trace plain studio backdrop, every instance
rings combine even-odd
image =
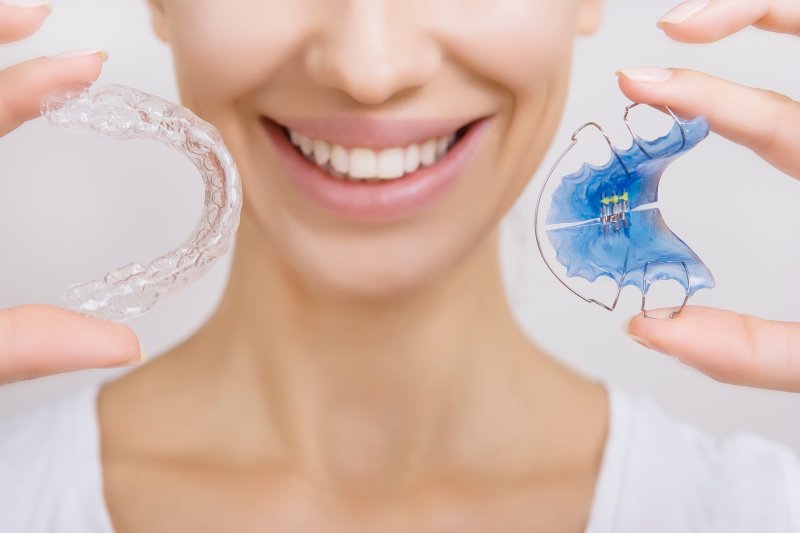
[[[698,69],[749,85],[770,88],[798,98],[800,43],[796,38],[750,30],[708,47],[672,43],[655,26],[656,19],[674,5],[671,1],[609,0],[604,24],[596,36],[578,39],[571,92],[559,134],[528,190],[504,224],[503,261],[509,293],[519,319],[533,339],[557,357],[593,377],[654,397],[666,410],[721,436],[745,429],[788,443],[800,452],[800,395],[719,384],[676,360],[641,348],[621,333],[620,324],[639,309],[639,293],[631,287],[623,291],[621,305],[614,314],[581,301],[559,284],[539,258],[533,238],[533,205],[544,176],[576,127],[591,120],[604,124],[619,147],[631,144],[621,117],[627,102],[618,89],[614,70],[630,66],[680,66]],[[55,131],[38,118],[0,140],[0,216],[2,252],[0,307],[36,302],[59,304],[62,290],[71,283],[101,278],[107,271],[133,261],[146,262],[179,245],[190,233],[200,212],[203,193],[199,177],[182,155],[149,141],[113,141]],[[717,288],[698,292],[691,302],[733,309],[773,319],[800,321],[800,208],[800,183],[783,176],[752,153],[713,134],[705,142],[670,166],[661,185],[661,210],[671,229],[689,243],[715,274]],[[0,48],[2,65],[73,49],[105,48],[111,54],[100,82],[126,84],[174,101],[178,98],[168,49],[151,33],[145,0],[54,0],[54,12],[34,38]],[[229,253],[200,281],[159,304],[153,311],[130,322],[153,357],[192,334],[212,313],[224,289],[231,257]],[[27,409],[97,380],[109,379],[125,370],[92,370],[14,384],[0,389],[0,416]],[[636,109],[635,123],[646,132],[670,126],[657,111]]]

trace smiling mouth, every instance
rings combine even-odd
[[[366,183],[382,183],[397,180],[414,173],[422,168],[433,166],[446,157],[478,120],[465,125],[449,134],[402,146],[375,149],[363,147],[347,147],[322,139],[314,139],[280,124],[276,123],[299,155],[320,168],[331,177],[341,180]]]
[[[429,119],[425,118],[382,119],[358,117],[290,118],[285,125],[260,114],[259,120],[282,172],[276,173],[276,179],[285,179],[288,185],[316,206],[335,215],[360,222],[381,223],[411,218],[434,206],[448,194],[461,180],[491,129],[493,115],[470,118]]]

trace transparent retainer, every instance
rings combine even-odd
[[[64,292],[63,299],[66,308],[84,315],[114,321],[123,321],[147,312],[163,298],[178,291],[204,275],[217,260],[230,250],[238,228],[242,203],[241,181],[236,165],[216,128],[183,107],[152,95],[122,85],[83,85],[60,90],[43,99],[41,113],[50,125],[60,129],[88,131],[111,139],[149,138],[161,142],[186,155],[198,169],[205,185],[205,203],[201,216],[190,237],[180,246],[146,264],[130,263],[110,272],[101,280],[70,285]]]

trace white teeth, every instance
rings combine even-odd
[[[432,165],[435,162],[436,158],[437,141],[435,138],[424,143],[421,147],[421,163],[426,166]]]
[[[405,152],[407,151],[402,148],[393,148],[380,151],[378,155],[378,172],[377,177],[387,179],[398,178],[403,176],[405,172]]]
[[[331,154],[331,164],[335,171],[339,172],[341,174],[347,174],[349,171],[349,155],[343,147],[339,145],[334,145]]]
[[[301,151],[302,151],[304,155],[309,156],[313,151],[313,141],[309,138],[300,134],[299,137]]]
[[[364,179],[376,177],[378,167],[376,154],[372,149],[358,148],[350,150],[350,166],[349,173],[351,177]]]
[[[324,140],[313,139],[289,129],[289,136],[293,145],[297,146],[306,157],[336,177],[371,181],[396,179],[416,171],[422,166],[431,166],[444,157],[455,142],[455,133],[429,140],[423,143],[385,149],[378,151],[366,148],[353,148],[349,150],[340,145],[331,143]]]
[[[328,163],[331,155],[331,151],[329,143],[325,141],[319,140],[315,140],[313,143],[314,154],[315,160],[318,165],[323,166]]]
[[[406,173],[410,173],[416,171],[419,167],[421,162],[420,159],[420,148],[418,144],[412,144],[406,149],[405,154],[405,167],[404,169]]]

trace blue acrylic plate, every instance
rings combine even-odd
[[[592,283],[601,275],[611,278],[621,288],[628,285],[637,286],[645,295],[650,284],[662,280],[674,280],[684,287],[687,298],[702,288],[712,288],[715,284],[713,275],[689,246],[668,228],[657,206],[659,184],[664,171],[673,161],[705,139],[710,134],[707,119],[700,117],[690,121],[677,119],[669,134],[651,141],[635,137],[628,150],[620,150],[610,145],[612,154],[607,164],[598,166],[585,163],[575,172],[563,177],[553,193],[545,221],[545,231],[559,263],[564,266],[568,277],[580,277]]]

